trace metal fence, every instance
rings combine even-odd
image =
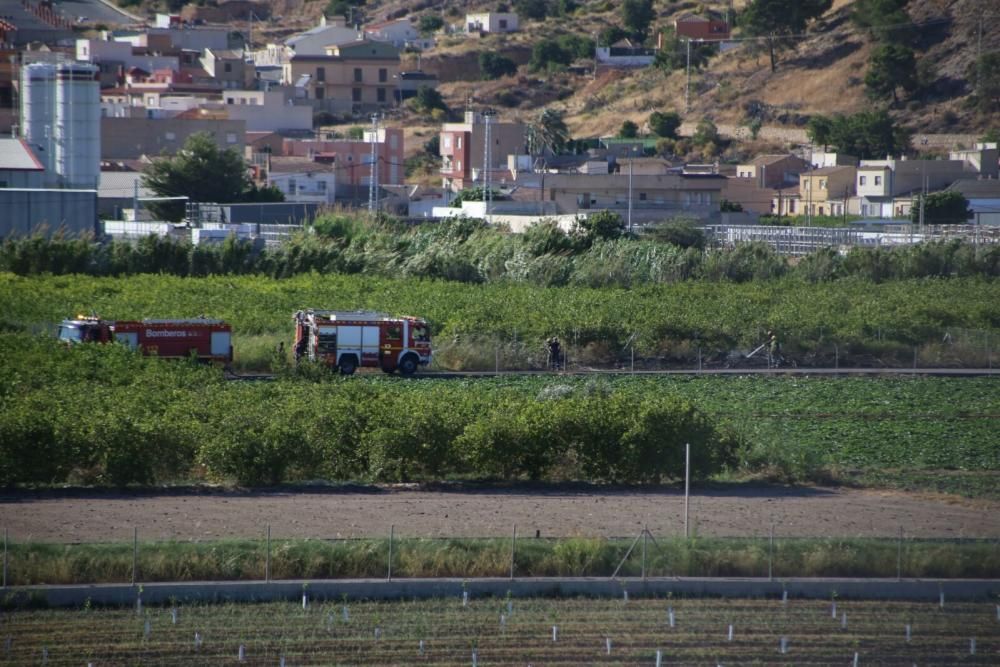
[[[657,535],[644,527],[631,537],[547,537],[519,534],[516,525],[507,538],[402,537],[392,527],[385,537],[337,538],[276,538],[268,524],[257,539],[141,541],[138,529],[134,529],[132,542],[55,544],[12,541],[4,534],[2,587],[49,584],[142,583],[215,580],[268,581],[311,579],[507,578],[572,577],[610,578],[731,577],[777,580],[790,578],[953,579],[994,579],[1000,576],[1000,539],[941,539],[912,537],[901,527],[896,535],[883,537],[788,537],[773,525],[767,535],[747,537],[690,537]]]
[[[980,225],[933,225],[889,224],[877,229],[860,226],[852,228],[798,227],[754,225],[707,225],[703,228],[712,242],[724,245],[732,245],[743,242],[758,242],[767,244],[780,254],[792,256],[805,255],[824,248],[841,248],[910,245],[918,243],[958,239],[978,244],[1000,244],[1000,228]]]
[[[544,371],[587,372],[597,370],[625,372],[663,371],[691,372],[760,369],[812,369],[816,370],[867,369],[883,371],[934,372],[970,370],[992,372],[997,358],[997,336],[989,330],[957,328],[914,331],[873,325],[853,333],[834,332],[821,328],[815,330],[775,331],[780,345],[772,352],[767,332],[763,330],[746,337],[749,342],[679,339],[650,340],[639,331],[623,330],[621,337],[581,341],[579,331],[552,331],[551,335],[559,339],[558,357],[554,356],[546,340],[513,332],[506,336],[471,332],[436,338],[432,370],[489,372]]]

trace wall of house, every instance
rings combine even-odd
[[[144,155],[156,156],[163,152],[174,154],[179,150],[190,135],[199,132],[208,132],[220,148],[231,148],[244,155],[246,123],[242,120],[188,119],[110,118],[101,118],[101,158],[106,159],[134,159]]]
[[[335,191],[336,175],[331,172],[312,172],[308,173],[268,173],[268,184],[275,186],[285,194],[286,201],[293,202],[307,203],[311,202],[332,204],[335,198]]]

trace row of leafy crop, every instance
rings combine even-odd
[[[259,276],[195,278],[144,275],[127,278],[97,278],[82,276],[21,277],[0,273],[0,325],[12,330],[45,326],[81,312],[114,319],[189,317],[201,314],[225,319],[233,325],[238,355],[241,337],[266,333],[291,339],[290,315],[300,308],[367,309],[427,317],[438,347],[457,335],[522,341],[536,347],[553,334],[580,348],[593,344],[620,351],[631,338],[639,354],[695,353],[696,345],[708,352],[758,345],[768,329],[776,331],[786,347],[807,349],[828,341],[840,344],[841,355],[851,346],[896,343],[907,345],[938,342],[959,329],[989,331],[1000,327],[1000,282],[973,279],[893,281],[879,286],[863,279],[816,284],[790,279],[739,284],[688,282],[627,290],[615,288],[543,288],[526,285],[473,285],[442,281],[391,279],[365,276],[311,275],[280,281]]]
[[[319,372],[310,379],[295,375],[273,383],[227,383],[216,369],[139,357],[119,346],[65,346],[22,334],[0,334],[0,484],[64,482],[106,484],[165,482],[207,477],[253,484],[310,479],[429,480],[453,477],[515,479],[583,479],[595,481],[655,481],[680,475],[684,442],[693,444],[695,473],[702,477],[726,470],[777,473],[788,479],[815,478],[829,468],[1000,470],[1000,431],[995,427],[1000,401],[991,378],[790,378],[732,377],[591,379],[554,377],[408,381],[378,376],[343,379]]]
[[[683,443],[697,446],[692,468],[700,477],[716,472],[732,460],[736,443],[690,403],[673,395],[578,390],[536,396],[512,389],[484,391],[459,383],[446,383],[424,392],[397,382],[348,381],[320,383],[286,381],[263,384],[225,384],[215,370],[140,358],[117,345],[64,349],[56,343],[6,334],[0,346],[6,374],[0,401],[0,484],[74,481],[107,484],[146,483],[183,478],[197,465],[207,475],[250,485],[271,484],[290,479],[367,479],[384,480],[437,479],[451,476],[543,479],[560,469],[569,476],[597,481],[648,482],[679,476],[683,466]]]
[[[514,282],[546,286],[640,286],[695,280],[746,282],[790,275],[813,281],[829,281],[853,275],[877,282],[911,278],[966,276],[1000,277],[1000,246],[979,247],[958,241],[886,248],[854,248],[844,256],[831,249],[819,250],[793,265],[766,245],[742,244],[732,248],[702,248],[705,240],[678,235],[661,235],[666,241],[629,238],[603,238],[565,232],[552,223],[537,224],[522,234],[508,234],[481,225],[478,221],[462,220],[405,228],[336,217],[333,224],[316,224],[324,233],[303,233],[278,248],[255,252],[248,243],[231,238],[219,246],[202,246],[150,235],[135,243],[116,241],[98,243],[88,239],[29,237],[8,238],[0,247],[0,270],[25,275],[52,274],[129,275],[141,273],[167,273],[180,276],[259,274],[280,278],[311,272],[435,278],[474,283]]]

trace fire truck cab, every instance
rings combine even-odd
[[[432,355],[429,325],[423,319],[409,316],[395,317],[383,313],[360,311],[330,311],[310,309],[296,312],[293,316],[296,328],[294,349],[296,361],[303,359],[322,362],[346,375],[353,374],[358,367],[377,367],[389,374],[397,370],[404,376],[412,375],[419,366],[429,365]]]
[[[139,350],[145,355],[172,358],[193,358],[206,361],[231,362],[233,357],[231,341],[231,327],[222,321],[202,318],[186,319],[147,319],[140,321],[113,321],[92,317],[80,317],[64,320],[59,327],[59,339],[70,344],[89,342],[118,342]]]

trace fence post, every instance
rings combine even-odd
[[[5,526],[4,530],[3,541],[3,551],[2,574],[2,587],[7,588],[8,566],[8,530]]]
[[[897,546],[897,581],[901,581],[902,565],[902,551],[903,531],[903,527],[900,525],[899,530]]]
[[[511,547],[510,570],[510,575],[509,577],[512,581],[514,578],[515,566],[515,559],[516,539],[517,535],[516,528],[516,523],[513,526],[512,540]]]
[[[773,582],[773,560],[774,538],[774,525],[772,521],[770,526],[768,558],[768,580]]]
[[[138,544],[138,538],[137,540],[138,531],[137,527],[133,527],[133,552],[131,576],[131,584],[134,586],[137,580],[137,566]]]
[[[265,572],[265,581],[269,583],[271,578],[271,529],[270,524],[267,524],[266,529],[266,549]]]
[[[388,556],[387,581],[391,581],[392,577],[392,554],[393,550],[394,530],[394,525],[390,525],[390,530]]]
[[[641,573],[641,577],[644,581],[646,578],[646,563],[647,541],[648,529],[646,525],[644,524],[643,532],[642,537],[643,538],[642,545],[642,556]]]
[[[686,442],[685,449],[686,454],[685,459],[685,489],[684,512],[684,517],[685,537],[687,540],[690,536],[689,523],[689,500],[690,478],[690,444]]]

